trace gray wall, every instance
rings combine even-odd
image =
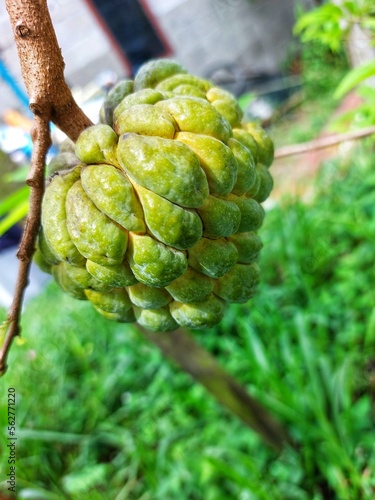
[[[252,71],[275,71],[285,59],[292,36],[294,1],[288,0],[147,0],[150,9],[158,20],[174,52],[174,57],[193,72],[204,75],[207,69],[213,65],[229,62],[236,62],[243,67]],[[104,33],[97,23],[83,0],[49,0],[51,15],[66,64],[66,76],[70,85],[86,85],[101,71],[113,70],[122,78],[126,73],[126,69],[112,49]],[[0,42],[1,56],[22,87],[18,58],[4,2],[0,2]],[[0,113],[10,107],[20,107],[6,85],[0,79]],[[310,4],[311,0],[304,0],[304,4]]]
[[[159,18],[161,24],[169,39],[178,59],[192,71],[201,74],[209,67],[228,62],[236,62],[245,68],[255,72],[260,71],[276,71],[285,59],[292,37],[292,29],[294,22],[294,2],[286,0],[185,0],[173,9]]]

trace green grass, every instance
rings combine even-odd
[[[94,312],[88,303],[76,301],[65,295],[53,284],[27,306],[23,318],[24,345],[12,347],[9,373],[1,381],[1,428],[5,428],[6,387],[15,386],[17,393],[17,470],[18,498],[57,499],[217,500],[226,499],[251,500],[372,499],[375,491],[374,367],[375,363],[374,251],[375,227],[375,174],[372,144],[362,144],[344,161],[327,162],[318,180],[317,197],[309,207],[296,200],[286,200],[268,213],[261,234],[264,244],[260,263],[263,275],[259,292],[249,304],[231,307],[223,322],[215,329],[194,333],[197,339],[285,425],[297,443],[296,449],[287,448],[278,456],[266,447],[259,437],[221,407],[185,374],[166,360],[131,327],[105,321]],[[1,459],[1,470],[7,470],[6,453]]]

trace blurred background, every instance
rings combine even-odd
[[[249,304],[231,306],[220,326],[193,334],[287,429],[297,446],[275,453],[256,434],[221,407],[203,389],[147,342],[132,326],[111,323],[96,315],[89,305],[66,296],[40,271],[33,266],[22,323],[23,334],[10,351],[9,372],[0,382],[3,395],[11,385],[17,392],[17,498],[52,499],[140,499],[144,500],[371,499],[375,497],[375,311],[374,307],[375,175],[374,136],[370,134],[359,141],[345,141],[333,147],[280,157],[284,147],[375,126],[374,49],[375,9],[372,0],[293,1],[289,0],[75,0],[52,0],[48,4],[66,65],[66,78],[78,102],[93,121],[97,121],[99,109],[109,89],[120,79],[133,76],[142,63],[153,57],[172,57],[194,73],[212,80],[236,95],[247,121],[256,121],[266,128],[276,147],[276,158],[271,169],[275,186],[270,198],[264,205],[267,215],[259,234],[264,244],[260,260],[262,280],[258,293]],[[12,298],[17,266],[15,255],[28,205],[28,187],[24,187],[32,146],[29,136],[31,120],[8,16],[2,3],[0,13],[0,319],[4,319]],[[52,157],[65,137],[54,127]],[[0,397],[0,425],[6,429],[6,400]],[[8,469],[5,453],[0,460],[3,471]],[[0,444],[6,449],[5,433],[1,433]],[[8,492],[0,476],[0,491]]]

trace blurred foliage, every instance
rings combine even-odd
[[[19,172],[16,168],[16,166],[4,152],[0,150],[0,237],[10,228],[21,221],[28,214],[29,201],[29,188],[23,185],[20,187],[20,180],[24,183],[26,176],[23,171],[22,179],[20,179],[16,176]]]
[[[301,80],[302,86],[297,105],[292,107],[274,120],[271,125],[271,133],[277,147],[313,140],[329,122],[338,103],[333,97],[334,91],[348,71],[348,61],[344,50],[334,54],[328,48],[318,41],[312,41],[301,45],[298,63],[298,70],[301,74]],[[295,64],[292,59],[288,65]]]
[[[321,45],[334,54],[342,54],[345,49],[347,40],[352,29],[357,25],[373,41],[375,33],[375,5],[373,0],[344,0],[338,4],[332,1],[327,1],[321,6],[305,13],[299,12],[299,16],[294,29],[295,34],[300,36],[301,40],[305,45],[314,42]],[[373,84],[371,87],[367,87],[365,92],[361,94],[364,102],[357,107],[355,113],[346,114],[336,120],[336,127],[352,125],[364,127],[375,123],[375,113],[371,111],[375,95],[375,89]],[[336,87],[333,97],[336,100],[340,99],[351,90],[357,87],[370,78],[375,76],[375,61],[372,60],[354,68],[345,74],[340,82]],[[324,78],[320,80],[327,83],[326,73]],[[347,121],[352,118],[351,123]]]
[[[375,428],[374,424],[375,376],[375,310],[373,252],[375,233],[375,178],[373,143],[366,141],[343,159],[326,162],[317,181],[315,199],[309,206],[288,198],[270,211],[260,233],[265,245],[260,263],[263,275],[260,291],[249,305],[232,306],[218,328],[195,333],[197,339],[271,411],[285,423],[297,444],[295,449],[288,448],[278,457],[264,446],[255,434],[217,405],[207,393],[167,361],[130,326],[108,322],[96,314],[88,303],[77,301],[65,295],[53,283],[27,306],[23,318],[24,345],[14,346],[10,356],[10,370],[2,383],[15,387],[17,394],[17,468],[18,498],[59,499],[187,499],[192,500],[251,499],[372,499],[375,494]],[[1,398],[1,427],[5,427],[5,398]],[[1,468],[7,470],[6,456],[2,456]]]
[[[300,35],[302,43],[307,43],[313,41],[318,41],[326,46],[333,52],[339,52],[342,48],[347,37],[354,24],[360,24],[364,29],[375,30],[375,6],[373,0],[344,0],[339,3],[331,0],[326,2],[322,5],[305,13],[299,10],[299,17],[295,25],[294,30],[295,34]]]

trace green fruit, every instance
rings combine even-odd
[[[157,59],[144,64],[138,71],[134,81],[134,90],[138,91],[145,88],[155,88],[159,83],[175,74],[183,74],[187,72],[182,66],[172,60],[162,59]]]
[[[241,143],[249,149],[253,157],[255,163],[259,162],[258,161],[259,147],[256,141],[252,135],[248,132],[245,130],[241,128],[234,128],[233,131],[233,138],[240,142]]]
[[[156,89],[160,91],[174,92],[183,85],[188,85],[199,90],[205,94],[212,87],[211,83],[203,79],[187,74],[175,74],[162,81],[156,85]]]
[[[233,95],[226,91],[222,89],[214,87],[214,88],[209,89],[206,95],[208,100],[219,112],[222,115],[226,118],[232,127],[240,126],[243,115],[242,111],[236,100]]]
[[[255,198],[257,194],[260,189],[261,185],[261,173],[260,175],[258,168],[258,164],[255,169],[256,171],[255,181],[253,185],[245,194],[246,197],[249,197],[255,199]]]
[[[273,186],[273,180],[271,175],[265,165],[259,164],[257,166],[257,171],[259,178],[259,186],[254,198],[256,200],[260,203],[264,202],[269,196],[272,190]]]
[[[173,89],[173,91],[164,91],[163,93],[165,97],[184,96],[196,97],[201,99],[205,99],[206,97],[206,93],[202,90],[193,85],[185,84],[181,84]]]
[[[240,233],[250,231],[254,231],[258,230],[261,226],[263,222],[265,216],[265,212],[262,206],[258,202],[251,198],[244,196],[239,197],[231,194],[226,197],[227,200],[232,202],[237,205],[241,215],[240,223],[236,232]]]
[[[171,302],[172,298],[169,294],[164,288],[160,288],[150,287],[141,283],[128,287],[127,289],[131,302],[136,306],[146,309],[157,309],[161,307],[165,306]]]
[[[135,93],[131,93],[125,96],[124,99],[120,101],[114,110],[114,123],[113,127],[116,131],[117,126],[116,125],[117,120],[121,118],[122,114],[127,110],[131,108],[136,105],[149,104],[149,105],[154,104],[160,100],[164,99],[164,95],[161,93],[155,90],[147,88],[139,91]]]
[[[140,186],[136,186],[136,190],[142,205],[147,226],[151,234],[163,243],[179,250],[184,250],[193,246],[202,236],[202,222],[198,215],[193,211],[184,209],[177,205],[170,202],[151,191]]]
[[[77,166],[81,163],[80,161],[74,153],[75,152],[61,152],[52,158],[47,167],[47,172],[49,176],[57,172],[68,170],[70,170]]]
[[[86,267],[78,266],[73,265],[66,262],[59,263],[60,268],[60,272],[64,272],[70,281],[79,288],[83,289],[87,289],[101,291],[107,291],[112,288],[108,282],[99,281],[94,277],[87,271]]]
[[[250,264],[237,264],[223,277],[216,280],[214,290],[215,294],[222,298],[223,300],[234,303],[243,303],[248,301],[255,294],[260,278],[260,271],[259,266],[255,263]]]
[[[116,313],[120,314],[127,313],[132,307],[132,305],[126,290],[122,289],[113,289],[108,292],[103,292],[92,290],[86,289],[85,293],[87,297],[94,305],[96,307],[103,311],[110,313]]]
[[[223,276],[237,263],[238,253],[234,244],[223,238],[222,239],[212,240],[203,237],[194,247],[188,250],[188,262],[191,267],[200,272],[210,277],[215,278]]]
[[[69,234],[73,242],[81,254],[86,258],[102,265],[117,265],[121,263],[124,257],[127,246],[128,234],[120,228],[98,209],[86,194],[80,181],[76,181],[69,191],[66,198],[66,204],[67,208],[66,221]]]
[[[204,229],[203,233],[204,237],[213,238],[227,237],[237,232],[241,219],[241,212],[235,203],[211,196],[208,196],[203,204],[197,211],[202,220]]]
[[[100,111],[101,123],[88,128],[81,133],[74,146],[70,141],[51,162],[51,168],[58,171],[47,184],[42,207],[41,227],[35,258],[41,268],[53,275],[63,290],[75,298],[89,301],[104,318],[124,323],[135,322],[149,330],[165,332],[184,326],[192,328],[208,328],[220,322],[229,303],[247,301],[255,292],[259,277],[258,259],[262,244],[256,232],[262,224],[265,213],[261,205],[273,187],[268,168],[273,155],[272,141],[258,125],[241,123],[242,113],[234,97],[206,80],[191,75],[175,61],[159,59],[143,65],[133,81],[120,82],[107,96]]]
[[[130,309],[126,311],[118,312],[110,312],[102,310],[100,307],[94,306],[95,308],[101,315],[110,320],[122,323],[132,323],[136,321],[135,315],[133,309]]]
[[[228,140],[228,145],[232,151],[237,161],[237,165],[238,165],[236,182],[232,190],[232,194],[241,195],[250,190],[256,181],[256,174],[254,157],[249,149],[240,142],[233,138]]]
[[[100,211],[116,222],[125,229],[142,233],[146,232],[146,227],[143,215],[143,211],[132,185],[127,176],[121,171],[111,165],[99,164],[97,165],[89,165],[83,168],[81,174],[81,180],[82,186],[86,194]]]
[[[41,253],[45,262],[50,265],[54,265],[59,263],[59,259],[54,255],[47,243],[44,232],[43,227],[41,227],[38,234],[37,243],[37,248]]]
[[[166,289],[173,298],[174,299],[179,302],[189,303],[194,302],[201,302],[213,291],[214,285],[214,281],[207,276],[196,271],[190,267],[188,267],[184,274],[183,274],[172,282]]]
[[[127,256],[130,266],[134,274],[138,281],[149,286],[160,287],[164,287],[183,274],[187,267],[187,260],[185,254],[172,248],[167,246],[151,237],[147,235],[138,235],[134,233],[129,233],[129,246]]]
[[[134,310],[137,321],[140,325],[149,330],[163,332],[175,330],[179,325],[173,318],[168,307],[164,307],[156,309],[145,309],[134,306]]]
[[[204,301],[196,303],[182,303],[175,301],[170,305],[170,311],[173,318],[179,325],[195,329],[207,327],[211,327],[220,322],[224,315],[225,311],[225,303],[213,294],[210,294]]]
[[[243,125],[244,129],[253,136],[258,145],[258,161],[264,165],[268,168],[272,164],[274,157],[274,145],[271,139],[265,130],[259,125],[255,123],[247,123]]]
[[[178,132],[175,138],[188,146],[196,154],[203,169],[206,175],[209,188],[210,194],[215,195],[224,195],[231,192],[237,179],[237,173],[238,167],[237,162],[230,148],[217,139],[209,136],[186,132]]]
[[[204,173],[195,154],[185,145],[177,141],[156,137],[147,137],[129,133],[124,135],[120,139],[117,152],[120,165],[129,176],[135,182],[172,202],[182,206],[194,208],[200,206],[208,195],[208,184]]]
[[[249,264],[256,260],[259,256],[261,249],[263,245],[260,239],[255,232],[244,232],[235,234],[231,236],[228,240],[233,243],[236,247],[238,254],[238,263]]]
[[[168,113],[149,104],[138,104],[122,112],[122,114],[115,120],[115,131],[120,135],[130,132],[147,136],[159,136],[168,139],[173,139],[177,128],[173,118]]]
[[[133,80],[125,80],[121,81],[112,88],[108,94],[100,110],[100,122],[108,125],[112,127],[113,125],[113,118],[114,110],[125,97],[133,92]]]
[[[56,155],[58,156],[61,154],[67,153],[71,153],[75,154],[75,142],[68,138],[65,138],[61,144],[59,149],[59,153]]]
[[[42,225],[45,239],[48,246],[52,253],[58,261],[66,261],[78,265],[83,264],[85,260],[73,242],[68,230],[66,220],[67,215],[66,206],[66,200],[69,190],[80,177],[81,168],[77,167],[67,173],[55,175],[46,189],[42,203]]]
[[[51,264],[48,263],[44,257],[43,253],[41,252],[40,248],[36,247],[33,257],[33,260],[43,272],[50,274],[52,273]]]
[[[232,134],[232,130],[228,121],[211,105],[205,100],[193,97],[181,96],[157,102],[155,106],[168,112],[175,120],[180,131],[185,132],[193,132],[199,134],[211,136],[216,138],[226,143]]]
[[[82,132],[76,142],[76,146],[75,151],[78,158],[84,163],[88,164],[109,163],[117,166],[116,147],[117,149],[118,136],[110,126],[105,124],[97,124],[86,129]]]
[[[65,265],[64,267],[65,262],[62,262],[57,265],[51,267],[52,274],[55,280],[62,289],[65,292],[72,297],[79,300],[87,300],[84,289],[76,284],[65,271]]]
[[[88,260],[86,262],[86,268],[89,273],[97,280],[104,283],[108,284],[112,288],[119,288],[128,286],[136,284],[137,280],[131,270],[128,262],[124,260],[121,264],[112,266],[104,266],[92,261]]]

